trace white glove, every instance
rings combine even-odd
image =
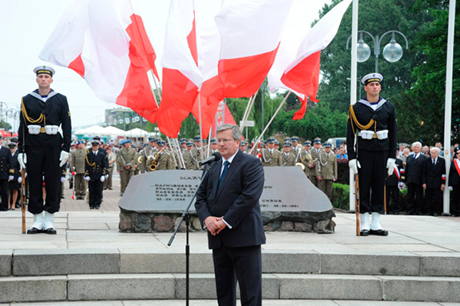
[[[66,181],[66,177],[61,177],[61,183],[64,183]]]
[[[22,183],[22,177],[21,175],[18,179],[18,183]]]
[[[353,159],[349,161],[349,168],[354,172],[352,173],[357,174],[358,172],[358,168],[361,168],[359,161],[355,160],[357,159]]]
[[[8,179],[9,181],[13,181],[14,180],[14,176],[13,175],[9,175]]]
[[[18,161],[20,165],[20,168],[21,170],[26,168],[27,161],[27,157],[26,153],[19,153],[18,156]]]
[[[67,161],[69,157],[69,153],[65,151],[61,151],[60,156],[60,167],[62,167]]]
[[[84,176],[84,180],[87,181],[91,180],[90,179],[90,177],[88,176]]]
[[[101,182],[104,182],[105,180],[105,176],[101,176],[100,179]]]
[[[393,174],[394,170],[395,163],[396,159],[392,158],[388,158],[387,163],[388,175],[391,176]]]
[[[453,187],[451,186],[448,187],[450,191],[453,191]]]
[[[105,179],[108,179],[109,178],[109,174],[106,174],[105,177]]]

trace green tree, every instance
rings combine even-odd
[[[417,32],[424,28],[425,23],[432,19],[427,12],[419,11],[415,12],[411,9],[416,0],[382,0],[378,1],[366,0],[360,0],[359,7],[358,29],[366,31],[374,35],[381,35],[390,30],[396,30],[404,33],[409,42],[409,50],[405,49],[403,38],[398,35],[394,38],[404,47],[404,56],[396,63],[388,63],[380,54],[378,72],[385,76],[382,85],[382,96],[394,102],[394,96],[402,90],[409,88],[413,80],[412,69],[425,61],[426,57],[414,42]],[[350,6],[343,18],[337,35],[328,47],[321,53],[321,68],[322,78],[319,89],[318,96],[321,102],[329,104],[332,109],[336,109],[342,112],[347,112],[350,104],[350,88],[351,54],[351,45],[346,50],[347,40],[351,34],[352,18],[352,6]],[[374,46],[372,40],[367,34],[362,37],[372,50],[372,56],[364,63],[358,63],[358,82],[365,75],[375,71],[375,58],[373,54]],[[341,1],[333,0],[332,5],[325,5],[319,16],[322,17]],[[382,39],[380,53],[384,46],[391,40],[391,35],[388,34]],[[358,86],[358,97],[365,94],[361,86]]]
[[[447,52],[448,14],[448,1],[436,0],[417,0],[413,10],[427,12],[433,17],[431,22],[427,24],[417,35],[415,42],[418,47],[427,57],[426,61],[414,68],[413,75],[414,81],[411,86],[401,93],[396,105],[402,115],[398,115],[398,128],[404,132],[401,138],[405,141],[422,140],[425,144],[432,145],[437,141],[442,141],[444,137],[445,88]],[[458,68],[460,64],[460,47],[454,48],[452,104],[452,142],[458,142],[460,137],[460,72]],[[456,19],[454,41],[460,42],[460,7],[456,6]]]

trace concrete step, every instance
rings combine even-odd
[[[369,301],[347,300],[273,300],[263,299],[263,306],[318,306],[451,306],[458,305],[458,303],[417,302],[387,301]],[[23,303],[0,304],[0,306],[4,306],[8,305],[15,306],[50,306],[54,305],[65,306],[181,306],[185,305],[185,300],[138,300],[106,301],[92,301],[84,302],[80,301],[76,302],[67,302]],[[219,306],[216,300],[190,300],[190,306]],[[241,306],[239,299],[236,306]]]
[[[138,252],[129,250],[122,252],[117,249],[54,249],[42,250],[18,250],[12,251],[0,250],[0,276],[33,276],[56,275],[93,274],[157,273],[185,273],[185,255],[181,253],[148,253],[144,250]],[[355,252],[320,253],[307,251],[292,252],[280,251],[264,251],[262,255],[263,261],[263,273],[339,274],[350,275],[382,275],[405,276],[437,276],[460,277],[460,253],[424,253],[400,252],[377,254],[370,254]],[[213,273],[213,266],[211,252],[198,254],[192,253],[190,259],[190,265],[191,273]]]
[[[350,275],[284,274],[268,274],[263,274],[263,298],[273,300],[334,300],[389,301],[454,302],[460,301],[460,279],[456,277],[391,276]],[[75,301],[122,300],[176,300],[185,298],[185,274],[166,274],[158,273],[156,274],[94,274],[59,276],[16,277],[6,277],[0,278],[0,303],[27,302]],[[191,274],[190,281],[190,298],[195,299],[216,299],[214,274]]]

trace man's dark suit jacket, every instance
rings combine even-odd
[[[10,149],[2,145],[0,152],[0,180],[8,180],[9,175],[14,175],[14,162],[11,154]]]
[[[85,164],[85,176],[89,176],[91,180],[100,180],[101,176],[106,174],[107,155],[101,152],[98,152],[96,156],[91,149],[87,149],[87,156],[86,158],[87,160]]]
[[[197,199],[195,207],[202,224],[207,217],[212,216],[219,217],[223,216],[225,221],[233,228],[231,229],[227,227],[214,237],[208,232],[209,249],[214,249],[218,248],[223,244],[228,247],[240,247],[261,245],[265,243],[265,237],[260,208],[259,199],[262,193],[264,184],[264,173],[262,164],[257,158],[242,152],[239,149],[229,167],[222,183],[218,190],[218,186],[222,164],[222,161],[212,163],[208,174],[204,180],[197,194]]]
[[[444,180],[446,173],[446,168],[445,159],[438,157],[435,165],[433,165],[432,158],[425,158],[425,164],[423,178],[423,184],[426,184],[426,189],[440,189],[442,184],[445,184],[445,178]]]
[[[419,184],[419,185],[423,184],[423,173],[425,165],[425,162],[427,158],[421,153],[419,153],[419,157],[415,160],[415,154],[409,155],[407,158],[405,173],[406,175],[406,184],[414,183],[415,184]]]
[[[460,184],[460,174],[459,174],[455,165],[455,160],[457,159],[454,159],[451,163],[449,175],[449,186],[459,186]],[[460,162],[459,164],[459,169],[460,167]]]

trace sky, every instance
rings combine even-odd
[[[64,11],[73,0],[0,0],[0,60],[1,64],[0,75],[0,103],[0,108],[3,112],[7,109],[19,110],[21,98],[37,88],[33,68],[39,65],[50,65],[49,63],[40,60],[38,56],[48,38],[54,29]],[[72,70],[65,67],[51,65],[57,71],[52,86],[54,90],[67,96],[72,117],[72,129],[98,124],[104,122],[105,109],[120,108],[115,104],[104,102],[97,97],[82,78]],[[170,0],[131,0],[134,6],[135,13],[140,15],[143,19],[147,33],[157,55],[156,65],[157,69],[161,74],[161,60],[166,24]],[[310,27],[311,23],[319,17],[319,12],[325,3],[330,4],[332,0],[294,0],[300,2],[305,7],[295,13],[299,16],[290,20],[298,24],[299,28]],[[211,11],[218,11],[221,0],[195,0],[197,24],[200,19],[200,14],[205,14]],[[18,125],[18,121],[13,118],[6,119],[15,129]]]

